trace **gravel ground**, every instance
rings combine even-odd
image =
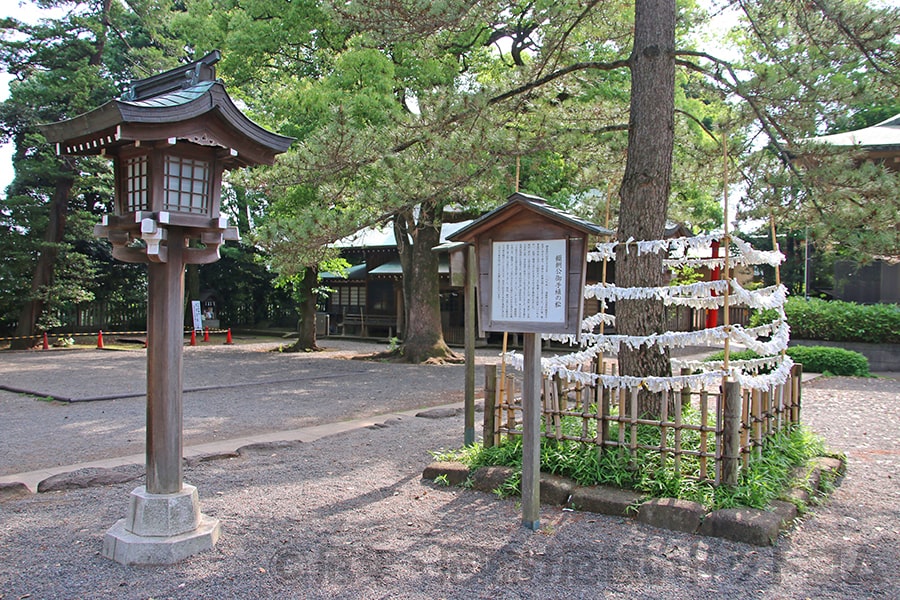
[[[239,457],[199,463],[186,469],[185,481],[198,487],[203,513],[220,518],[224,534],[215,548],[172,566],[126,567],[99,556],[104,531],[125,515],[128,494],[136,483],[42,494],[0,504],[0,599],[115,598],[755,598],[897,598],[900,587],[900,416],[900,380],[830,378],[814,380],[804,386],[804,420],[825,436],[831,448],[848,453],[848,473],[831,498],[774,547],[764,548],[652,528],[631,520],[543,507],[538,533],[520,527],[517,502],[473,491],[435,486],[419,477],[433,450],[458,446],[462,436],[462,418],[433,419],[409,418],[282,449],[244,453]],[[458,367],[417,367],[414,374],[390,370],[393,366],[368,363],[360,366],[387,373],[390,393],[399,396],[432,385],[430,369],[453,371]],[[48,454],[67,453],[51,435],[28,441]],[[348,397],[360,393],[356,374],[331,382]],[[260,384],[252,396],[262,403],[292,387],[273,388]],[[14,429],[7,422],[10,397],[0,396],[2,437]],[[29,400],[37,406],[29,419],[58,410],[56,404]],[[43,429],[53,431],[59,425],[48,420]],[[73,410],[104,403],[74,404]],[[305,391],[310,381],[292,386]]]
[[[266,342],[236,346],[210,345],[184,348],[183,436],[187,446],[388,413],[462,401],[463,365],[411,365],[349,360],[352,356],[386,350],[388,345],[333,339],[322,342],[329,350],[318,353],[273,353],[279,342]],[[31,396],[0,390],[0,475],[143,453],[145,433],[146,354],[141,351],[71,351],[0,353],[0,387],[31,392]],[[497,359],[497,350],[479,350],[478,364]],[[49,397],[71,398],[77,402],[49,401]],[[481,368],[476,371],[477,386],[484,380]]]

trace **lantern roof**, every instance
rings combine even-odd
[[[57,145],[57,153],[64,155],[101,155],[118,153],[123,147],[157,143],[172,144],[179,140],[206,146],[216,146],[229,151],[224,154],[226,168],[232,168],[273,163],[276,155],[288,149],[293,139],[270,131],[254,123],[233,102],[221,81],[216,80],[214,64],[221,58],[216,50],[199,60],[148,78],[133,82],[126,94],[86,113],[65,121],[41,126],[41,130],[48,141]]]

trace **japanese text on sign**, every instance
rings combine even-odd
[[[492,294],[491,321],[566,323],[566,263],[567,243],[565,239],[554,240],[496,242],[492,243]]]

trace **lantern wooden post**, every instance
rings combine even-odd
[[[183,356],[182,351],[184,336],[183,321],[184,273],[183,252],[185,238],[183,230],[173,227],[168,233],[168,261],[164,263],[149,263],[148,268],[148,296],[147,329],[153,336],[153,342],[148,344],[147,359],[146,490],[153,494],[168,494],[180,492],[183,484],[182,475]]]

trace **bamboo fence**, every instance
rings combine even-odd
[[[726,384],[726,393],[721,389],[687,389],[661,392],[659,417],[638,414],[638,387],[606,388],[544,377],[542,384],[542,437],[597,446],[600,453],[613,451],[629,453],[633,460],[641,450],[658,456],[661,465],[669,464],[677,475],[717,484],[734,482],[739,471],[747,466],[752,458],[760,456],[767,439],[800,421],[802,365],[795,365],[786,381],[767,390],[740,389],[738,384]],[[522,435],[521,380],[510,374],[502,382],[495,366],[486,369],[484,444],[488,446],[499,444],[503,439]],[[603,371],[615,375],[616,361],[603,360]],[[727,394],[734,394],[732,413],[727,413]],[[685,460],[691,460],[692,468],[682,468]],[[735,449],[731,441],[739,442]]]

